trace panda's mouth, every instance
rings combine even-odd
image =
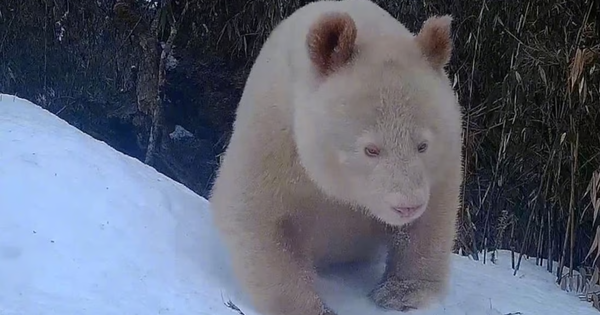
[[[392,209],[396,214],[408,219],[419,215],[423,212],[425,206],[426,205],[422,204],[421,205],[411,206],[402,206],[392,207]]]

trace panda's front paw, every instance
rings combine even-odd
[[[439,299],[442,291],[442,284],[438,282],[422,280],[404,280],[394,277],[390,277],[379,284],[369,295],[376,305],[387,310],[393,310],[405,312],[412,310],[422,309],[426,308]]]

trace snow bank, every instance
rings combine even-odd
[[[0,315],[104,315],[141,314],[214,315],[237,314],[224,304],[230,299],[247,315],[255,315],[231,275],[227,255],[212,225],[208,201],[140,162],[117,152],[106,144],[94,139],[32,103],[12,96],[0,94]],[[554,285],[552,275],[528,261],[524,262],[518,276],[513,278],[510,266],[510,255],[500,251],[498,265],[483,264],[458,256],[454,257],[453,289],[447,300],[437,308],[410,314],[497,315],[511,313],[550,315],[579,314],[599,314],[591,306],[560,290]],[[382,313],[366,298],[366,294],[376,282],[382,265],[336,271],[319,279],[318,288],[328,304],[341,315]]]

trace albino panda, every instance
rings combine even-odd
[[[259,312],[266,315],[308,315],[335,314],[325,306],[313,287],[317,267],[335,263],[361,261],[373,258],[380,246],[388,246],[387,270],[380,283],[369,295],[381,307],[403,311],[424,308],[445,295],[448,289],[449,269],[462,176],[461,133],[462,115],[444,68],[451,55],[450,16],[430,17],[415,36],[387,12],[368,0],[314,1],[299,9],[277,26],[265,43],[249,75],[237,112],[232,135],[210,197],[216,223],[232,255],[235,273]]]

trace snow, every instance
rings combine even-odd
[[[78,130],[40,107],[17,97],[0,94],[0,315],[120,315],[124,314],[235,315],[236,311],[224,305],[229,299],[247,315],[256,315],[231,274],[228,255],[211,223],[210,207],[206,200],[140,162],[124,155]],[[599,314],[589,303],[579,301],[575,295],[562,291],[554,284],[552,275],[529,260],[524,261],[517,276],[512,276],[509,253],[500,251],[497,264],[483,264],[465,257],[453,257],[452,292],[442,304],[425,311],[414,311],[409,314],[502,315],[510,313],[528,315]],[[329,306],[341,315],[364,314],[402,314],[377,310],[366,296],[382,269],[380,265],[341,269],[322,275],[316,286]]]
[[[186,138],[190,138],[194,136],[193,134],[181,126],[180,125],[176,125],[174,131],[169,134],[170,138],[176,140],[178,140]]]

